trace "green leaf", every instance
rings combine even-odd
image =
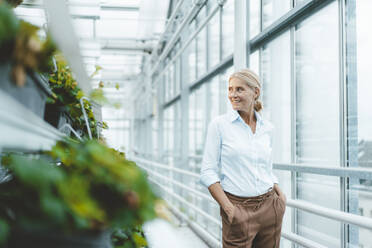
[[[21,156],[12,155],[11,157],[12,163],[10,167],[13,171],[16,177],[18,177],[22,182],[35,188],[43,189],[47,188],[50,184],[62,181],[64,177],[64,174],[59,167],[53,166],[45,160],[35,160],[31,159]]]
[[[2,244],[6,241],[9,234],[9,226],[7,222],[6,222],[2,219],[0,219],[0,244]]]
[[[65,214],[65,206],[63,202],[63,199],[56,197],[50,194],[45,194],[41,196],[41,206],[43,210],[53,221],[61,225],[62,225],[66,217]]]
[[[139,234],[137,233],[133,233],[133,239],[135,242],[138,248],[139,247],[147,246],[147,242],[146,239]]]

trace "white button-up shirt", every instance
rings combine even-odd
[[[246,197],[255,196],[266,193],[271,186],[278,181],[272,170],[272,154],[271,141],[273,126],[270,122],[263,120],[259,114],[255,112],[257,121],[256,128],[254,135],[250,127],[246,124],[237,111],[232,110],[227,113],[216,118],[209,124],[201,170],[200,182],[207,187],[217,182],[221,182],[222,189],[234,195]]]

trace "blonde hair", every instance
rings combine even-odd
[[[246,69],[242,69],[231,74],[228,81],[231,82],[229,81],[233,78],[238,78],[244,81],[249,87],[253,88],[257,88],[261,90],[261,85],[259,77],[256,73],[251,70],[247,68]],[[258,112],[259,112],[263,109],[263,105],[262,101],[259,100],[259,94],[258,96],[255,100],[254,105],[254,109]]]

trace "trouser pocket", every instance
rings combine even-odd
[[[222,210],[221,211],[221,215],[223,223],[223,235],[226,240],[239,240],[245,237],[247,232],[247,224],[248,220],[247,218],[247,214],[242,206],[238,205],[235,205],[234,215],[233,216],[231,224],[230,222],[229,222],[227,214]]]

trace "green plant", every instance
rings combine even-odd
[[[16,37],[18,30],[19,30],[20,22],[16,16],[14,14],[13,10],[6,4],[0,2],[0,58],[0,62],[3,62],[7,60],[11,57],[12,52],[14,48],[14,41]]]
[[[59,141],[50,152],[37,158],[33,158],[17,155],[13,155],[3,158],[3,163],[12,173],[13,179],[5,183],[0,184],[0,238],[6,236],[6,231],[16,227],[28,230],[58,230],[68,232],[91,230],[102,230],[108,228],[117,228],[134,229],[156,216],[155,211],[155,205],[158,199],[151,189],[147,181],[146,176],[132,161],[127,160],[123,154],[107,147],[94,140],[90,140],[79,143],[72,141]],[[56,160],[60,161],[60,166],[54,165]]]
[[[0,62],[9,62],[12,64],[11,77],[17,86],[24,86],[26,79],[26,71],[31,70],[46,73],[51,70],[52,62],[52,57],[56,50],[56,46],[49,35],[47,35],[46,39],[40,39],[37,33],[39,28],[31,24],[24,21],[20,21],[14,14],[12,10],[8,4],[0,2]]]
[[[83,91],[79,88],[77,83],[70,69],[65,61],[60,57],[56,61],[57,67],[57,71],[50,74],[49,81],[50,86],[54,96],[48,98],[48,104],[59,106],[64,106],[71,117],[73,121],[72,126],[75,130],[82,130],[85,137],[88,137],[88,133],[80,102],[80,100],[84,95]],[[97,130],[96,128],[97,122],[93,113],[92,106],[90,102],[86,100],[83,100],[85,112],[87,113],[89,125],[92,132],[92,137],[97,137]],[[102,128],[107,129],[107,125],[104,121],[102,124]]]
[[[145,236],[141,226],[137,226],[139,227],[129,228],[119,228],[115,230],[112,234],[112,242],[115,248],[139,248],[148,247],[148,244]]]

